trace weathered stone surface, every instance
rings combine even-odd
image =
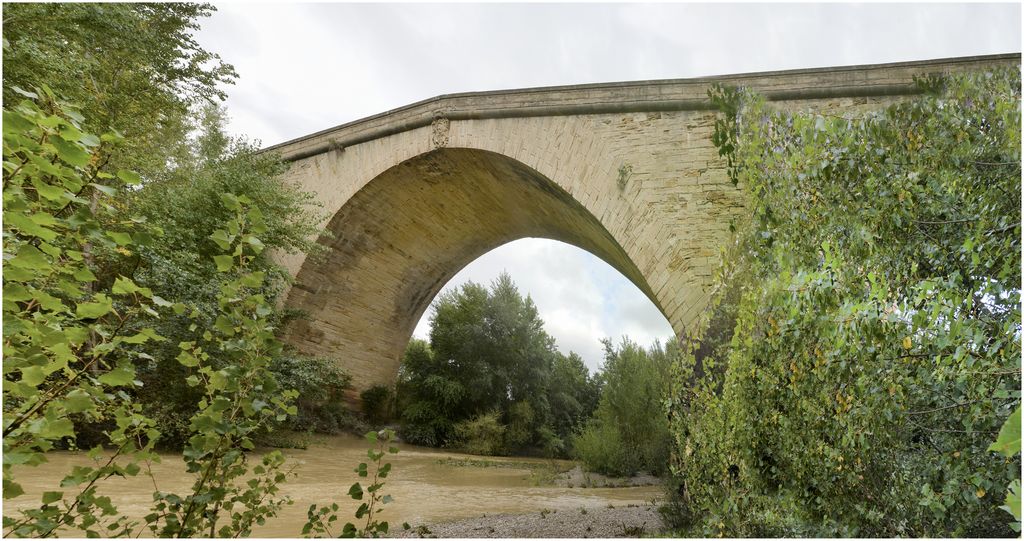
[[[708,302],[708,288],[730,220],[744,209],[743,192],[730,184],[710,139],[715,114],[705,96],[712,82],[750,86],[787,108],[828,111],[832,114],[859,114],[913,93],[912,76],[1020,63],[1019,54],[913,63],[795,71],[701,79],[604,84],[442,96],[272,147],[293,163],[287,179],[318,195],[329,215],[326,256],[307,259],[304,254],[278,254],[278,258],[297,278],[285,302],[310,316],[287,329],[285,339],[306,353],[335,357],[351,373],[358,388],[394,380],[403,350],[420,316],[443,285],[466,264],[499,245],[524,237],[552,238],[586,249],[621,271],[657,305],[678,334]]]

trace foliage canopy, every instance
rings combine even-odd
[[[579,357],[574,354],[565,357],[555,349],[554,341],[543,329],[543,323],[532,300],[521,295],[509,276],[503,273],[489,288],[471,282],[444,294],[437,301],[431,321],[430,344],[415,339],[408,346],[400,373],[399,392],[403,438],[411,442],[433,446],[463,444],[490,454],[500,454],[528,447],[538,447],[548,454],[564,453],[566,440],[596,405],[597,386]]]
[[[727,255],[720,283],[742,284],[735,306],[719,305],[719,311],[735,313],[735,330],[728,344],[705,344],[703,366],[717,367],[696,378],[694,356],[677,365],[672,404],[677,453],[674,469],[682,484],[682,500],[698,533],[731,535],[1008,536],[1007,517],[998,508],[1011,482],[1019,482],[1020,458],[1008,459],[987,451],[1004,421],[1020,404],[1021,311],[1020,180],[1021,174],[1020,71],[1008,69],[982,73],[926,78],[919,81],[922,95],[861,116],[837,117],[823,112],[778,110],[747,91],[717,88],[711,94],[727,115],[717,123],[715,142],[728,159],[729,175],[750,195],[749,213]]]

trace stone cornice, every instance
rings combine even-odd
[[[912,78],[919,74],[954,72],[1000,65],[1020,65],[1021,53],[1004,54],[894,63],[765,72],[681,79],[604,83],[451,94],[442,95],[314,133],[266,148],[263,152],[278,152],[286,161],[294,161],[334,150],[339,150],[398,133],[427,126],[440,119],[461,120],[670,111],[707,110],[713,108],[705,93],[712,83],[751,87],[773,101],[804,100],[911,95],[917,92]]]

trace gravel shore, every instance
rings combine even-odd
[[[391,532],[393,537],[411,538],[424,537],[451,538],[589,538],[638,537],[659,532],[664,526],[655,506],[648,505],[610,508],[583,508],[576,510],[549,511],[516,515],[496,515],[409,528],[409,530],[395,529]]]

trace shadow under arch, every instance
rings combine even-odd
[[[441,148],[413,157],[384,171],[353,195],[329,221],[327,228],[334,236],[318,241],[327,248],[324,257],[307,259],[298,272],[285,304],[306,313],[307,318],[291,323],[283,338],[306,354],[335,358],[352,376],[356,390],[395,381],[403,352],[419,319],[442,287],[461,269],[490,250],[517,239],[529,237],[547,238],[574,245],[601,258],[633,283],[665,314],[643,275],[599,220],[559,185],[518,160],[490,151],[465,148]]]

